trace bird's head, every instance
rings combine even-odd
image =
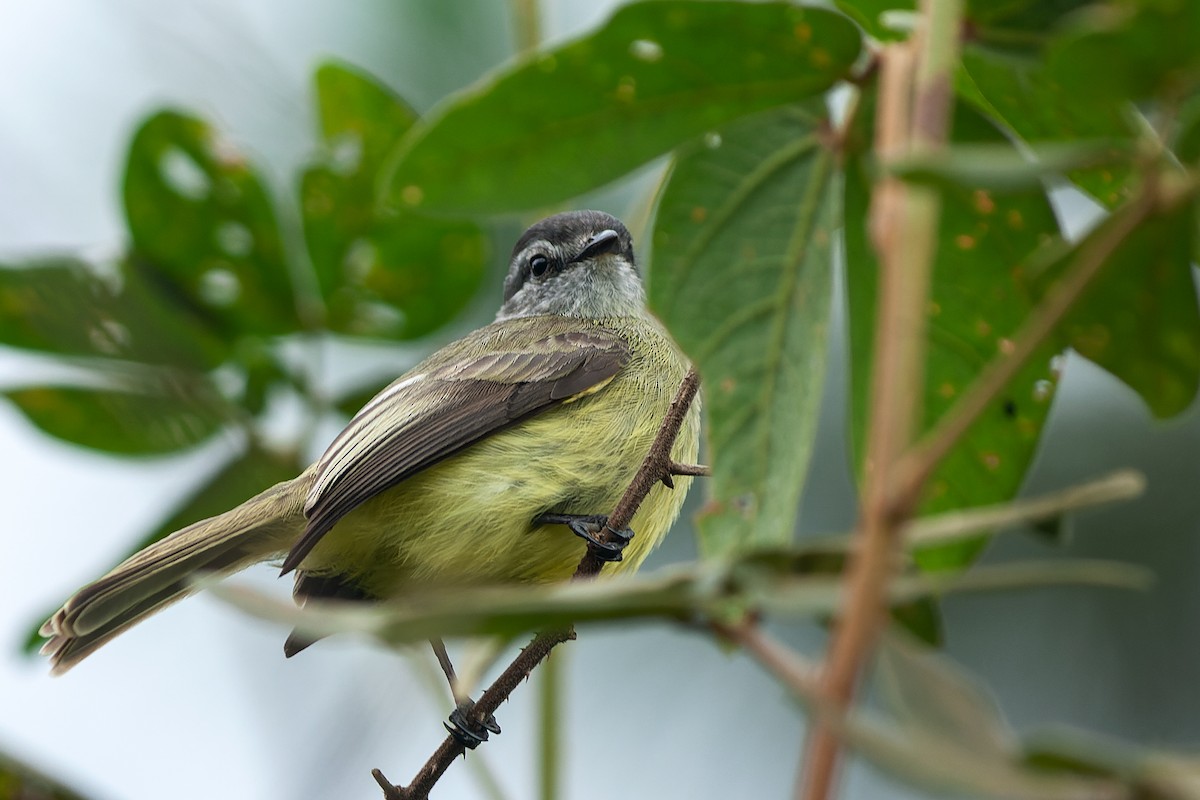
[[[497,316],[498,320],[539,315],[552,315],[591,318],[639,315],[645,311],[645,294],[635,265],[632,239],[626,227],[615,217],[599,211],[574,211],[555,215],[537,222],[522,235],[514,247],[504,287],[504,304]]]

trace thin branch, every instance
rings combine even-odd
[[[699,387],[699,378],[694,368],[690,369],[681,384],[644,461],[599,534],[601,541],[613,536],[612,529],[620,530],[627,527],[652,487],[670,474],[672,448]],[[574,629],[569,627],[540,632],[482,695],[472,711],[472,720],[480,721],[492,714],[549,654],[555,646],[575,638]],[[426,800],[430,791],[454,760],[465,753],[465,747],[452,736],[448,736],[407,787],[393,785],[379,769],[371,771],[387,800]],[[604,563],[590,546],[571,580],[589,579],[598,574]]]
[[[899,186],[886,177],[878,185],[872,209],[871,231],[881,270],[871,390],[865,483],[859,532],[860,544],[849,564],[845,579],[847,602],[837,621],[822,678],[823,692],[842,710],[851,703],[863,664],[869,656],[886,615],[885,597],[902,524],[915,505],[915,494],[894,501],[895,466],[909,446],[919,419],[922,392],[929,284],[936,247],[940,207],[939,194],[927,187]],[[887,47],[882,54],[881,95],[875,147],[884,163],[900,155],[935,153],[945,145],[953,96],[951,79],[957,62],[962,0],[921,0],[921,27],[911,42]],[[814,800],[830,798],[838,766],[841,742],[823,715],[817,718],[808,742],[796,796]]]

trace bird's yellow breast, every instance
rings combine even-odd
[[[535,527],[531,521],[541,513],[609,514],[641,464],[688,366],[685,359],[658,324],[650,319],[629,317],[597,322],[625,337],[631,348],[630,364],[606,385],[492,435],[365,502],[342,519],[305,561],[305,572],[345,574],[370,595],[382,598],[400,596],[429,585],[548,582],[569,579],[585,552],[585,543],[561,525]],[[621,562],[606,566],[605,573],[636,569],[659,542],[678,514],[692,478],[680,477],[673,490],[657,483],[631,522],[634,535]],[[694,403],[672,451],[676,461],[692,462],[697,458],[700,408]]]

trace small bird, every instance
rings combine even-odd
[[[599,532],[645,456],[689,364],[685,356],[647,309],[629,232],[618,219],[596,210],[558,214],[532,225],[515,244],[504,286],[504,301],[495,321],[440,349],[383,390],[354,416],[317,462],[294,479],[276,485],[223,514],[194,523],[145,548],[76,593],[40,628],[55,673],[64,672],[129,627],[192,592],[196,575],[228,575],[255,563],[282,559],[282,573],[295,572],[294,594],[299,603],[314,598],[399,601],[433,588],[564,581],[573,574],[591,540],[610,560],[603,573],[636,569],[660,541],[679,513],[692,478],[654,486],[619,543],[606,545]],[[699,403],[692,404],[671,455],[678,462],[695,462],[699,437]],[[284,646],[289,657],[314,641],[294,631]]]

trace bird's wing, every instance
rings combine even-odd
[[[490,326],[449,347],[477,355],[458,357],[440,353],[380,393],[355,416],[318,461],[316,477],[305,503],[306,529],[283,563],[284,574],[295,568],[330,529],[351,510],[378,493],[499,430],[546,409],[603,387],[629,362],[628,344],[611,330],[575,322],[570,325],[553,326],[549,334],[545,325]],[[471,347],[472,339],[493,337],[489,347]]]

